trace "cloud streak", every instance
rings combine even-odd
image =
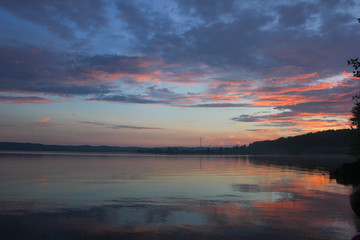
[[[51,118],[49,117],[45,117],[47,118],[42,118],[38,120],[40,121],[35,122],[34,121],[31,125],[37,129],[40,127],[53,127],[58,126],[58,124],[50,122]]]
[[[112,124],[102,122],[84,121],[77,121],[78,123],[87,124],[98,126],[102,126],[108,128],[116,130],[117,129],[125,129],[142,130],[163,130],[164,128],[145,127],[141,126],[126,125]]]
[[[56,102],[56,100],[48,98],[39,97],[35,96],[1,96],[0,94],[0,102],[2,102],[14,104],[34,103],[51,103]]]

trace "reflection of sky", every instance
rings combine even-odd
[[[37,221],[57,220],[64,217],[70,221],[81,220],[85,226],[97,226],[90,228],[90,232],[100,229],[122,235],[125,230],[133,234],[140,229],[142,233],[156,231],[156,236],[160,236],[170,229],[174,232],[179,231],[186,226],[188,234],[200,231],[206,234],[216,230],[220,235],[227,234],[246,237],[250,234],[268,234],[279,237],[288,232],[295,232],[308,239],[324,239],[332,234],[334,240],[346,236],[350,237],[353,228],[348,200],[349,189],[330,181],[328,174],[324,171],[272,165],[252,164],[252,157],[184,156],[120,155],[105,155],[23,154],[2,154],[0,162],[0,222],[8,216],[27,216],[31,218],[41,213],[46,214]],[[64,228],[68,229],[76,225],[69,225],[62,223]],[[279,233],[275,229],[282,229]]]

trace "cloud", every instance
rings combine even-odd
[[[281,132],[281,130],[279,129],[247,129],[246,131],[250,132],[265,133]]]
[[[167,102],[148,99],[145,97],[134,95],[127,95],[121,94],[123,95],[103,95],[96,97],[88,99],[86,100],[89,101],[102,101],[111,102],[128,103],[147,104],[163,104]]]
[[[352,40],[360,36],[351,11],[357,4],[353,1],[346,1],[319,3],[303,1],[293,3],[273,0],[270,4],[262,1],[217,1],[165,1],[161,2],[131,1],[110,2],[93,0],[81,2],[34,1],[30,4],[23,0],[0,3],[3,10],[22,21],[32,23],[47,30],[51,34],[58,35],[67,46],[74,44],[73,39],[80,39],[85,46],[81,47],[94,52],[98,49],[104,49],[104,42],[112,42],[112,45],[105,48],[126,52],[119,44],[126,42],[135,54],[162,58],[167,63],[184,65],[203,64],[225,68],[233,67],[266,76],[271,76],[281,67],[285,65],[297,67],[304,73],[329,70],[333,73],[338,72],[343,61],[360,47],[352,44]],[[116,36],[108,32],[122,32]],[[332,11],[340,6],[342,11]],[[108,39],[115,38],[114,42]]]
[[[53,127],[58,126],[58,124],[50,122],[48,122],[52,119],[49,117],[45,117],[47,118],[41,118],[36,122],[34,122],[31,124],[32,126],[37,128],[38,129],[40,127]]]
[[[346,101],[348,102],[325,101],[321,101],[311,102],[301,103],[294,105],[280,106],[276,107],[276,109],[283,110],[290,110],[293,112],[302,113],[300,112],[307,113],[320,113],[332,115],[331,114],[347,115],[349,112],[351,108],[352,104],[350,100]]]
[[[298,28],[305,24],[311,15],[319,11],[319,7],[317,5],[309,3],[297,3],[294,5],[282,5],[277,7],[277,11],[279,15],[278,24],[283,26],[287,28]]]
[[[101,126],[112,129],[125,129],[142,130],[163,130],[163,128],[159,128],[147,127],[140,126],[124,125],[112,124],[101,122],[83,121],[76,121],[79,123],[89,124],[97,126]]]
[[[128,104],[155,104],[176,107],[199,108],[270,108],[282,113],[270,114],[250,114],[245,112],[231,119],[236,122],[255,123],[253,129],[263,129],[258,125],[283,128],[308,128],[317,122],[322,126],[345,125],[344,119],[351,108],[351,96],[357,94],[360,82],[343,71],[352,69],[346,63],[360,48],[353,40],[360,38],[360,33],[354,10],[360,6],[357,2],[341,0],[319,2],[309,1],[226,1],[213,0],[185,1],[101,1],[90,0],[85,2],[59,1],[33,1],[15,0],[0,3],[1,18],[7,21],[0,28],[3,37],[0,40],[0,93],[0,101],[6,103],[44,103],[57,101],[59,97],[65,100],[113,102]],[[36,35],[40,34],[36,41],[29,35]]]
[[[101,71],[108,74],[115,73],[137,74],[148,73],[152,71],[147,67],[151,67],[153,65],[158,65],[162,62],[160,58],[151,57],[143,56],[144,57],[136,56],[125,56],[105,54],[103,55],[81,55],[77,56],[76,60],[76,64],[73,69],[82,73],[87,72],[92,72]]]
[[[30,22],[36,25],[39,25],[56,34],[63,39],[69,39],[76,38],[76,34],[79,29],[86,32],[89,35],[94,34],[100,27],[104,27],[107,23],[105,11],[105,1],[99,0],[92,0],[83,2],[81,1],[61,1],[51,0],[47,1],[35,0],[30,2],[25,0],[18,0],[14,1],[0,2],[0,7],[11,13],[12,15]]]
[[[35,96],[1,96],[0,94],[0,102],[5,102],[13,104],[17,104],[32,103],[48,103],[57,102],[56,100],[48,98],[44,98]]]
[[[112,75],[116,73],[118,78],[129,76],[129,79],[139,76],[143,73],[151,73],[151,66],[158,63],[157,59],[145,57],[132,57],[112,55],[94,55],[74,54],[74,59],[69,60],[60,53],[55,51],[32,46],[4,46],[0,48],[0,69],[1,73],[0,80],[0,92],[21,92],[34,93],[53,94],[61,96],[78,96],[97,94],[108,94],[120,88],[114,83]]]
[[[201,104],[185,105],[179,107],[190,108],[229,108],[242,107],[246,107],[250,106],[248,104],[234,103],[208,103],[204,104]]]
[[[42,118],[41,117],[40,122],[47,122],[52,118],[48,117],[46,118]]]
[[[142,51],[152,55],[161,55],[166,61],[188,63],[202,63],[214,66],[243,68],[251,72],[256,72],[266,76],[273,75],[279,67],[286,65],[300,68],[302,73],[329,70],[333,73],[340,71],[341,62],[353,51],[352,38],[356,38],[353,34],[356,28],[354,18],[347,12],[335,12],[330,4],[316,4],[307,2],[287,3],[277,1],[267,4],[258,1],[267,11],[255,7],[256,3],[243,2],[239,4],[233,1],[226,1],[226,3],[213,0],[211,4],[200,1],[176,1],[176,6],[169,7],[164,4],[163,9],[168,10],[163,12],[155,9],[147,4],[142,4],[134,2],[121,2],[118,7],[122,19],[128,24],[131,31],[139,42],[139,46]],[[347,11],[352,8],[352,3],[342,2],[342,8]],[[170,15],[178,16],[175,21]],[[336,41],[327,41],[332,37]],[[339,46],[338,42],[345,43]]]
[[[272,114],[251,114],[253,115],[244,114],[230,119],[236,122],[247,123],[256,123],[262,127],[266,127],[266,129],[249,129],[246,131],[259,132],[274,132],[279,131],[273,129],[274,127],[281,128],[280,130],[283,131],[291,130],[292,131],[299,131],[300,128],[301,131],[305,131],[333,129],[340,129],[349,127],[348,119],[349,115],[348,113],[336,113],[316,111],[312,112],[300,111],[286,109],[286,111],[284,112]]]
[[[178,94],[172,91],[167,88],[158,88],[158,86],[154,85],[152,86],[151,86],[146,89],[146,93],[151,97],[156,99],[167,99],[165,100],[175,99],[183,97],[183,95],[182,94]]]
[[[232,118],[231,120],[239,122],[256,122],[260,121],[268,116],[259,117],[261,116],[253,116],[246,114],[242,114],[244,115],[241,115],[237,117]]]

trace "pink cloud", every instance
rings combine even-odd
[[[31,125],[37,128],[40,127],[54,127],[58,125],[56,123],[48,122],[52,119],[49,117],[45,117],[47,118],[40,118],[37,122],[33,122]]]
[[[48,117],[46,118],[42,118],[38,121],[43,122],[47,122],[52,118]]]
[[[259,133],[268,133],[277,132],[281,132],[281,130],[279,129],[248,129],[250,130],[245,130],[247,131]]]

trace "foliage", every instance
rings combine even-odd
[[[360,130],[360,101],[360,96],[356,95],[357,96],[353,96],[353,99],[355,103],[355,106],[351,109],[352,117],[350,119],[351,123],[351,127],[354,128],[354,127],[358,130]]]
[[[248,153],[251,154],[345,154],[349,153],[349,148],[351,141],[351,130],[347,129],[341,130],[330,130],[307,134],[284,138],[280,138],[276,140],[254,142],[248,146]]]
[[[355,95],[354,97],[353,95],[354,104],[355,104],[351,111],[352,115],[350,119],[351,122],[352,136],[351,146],[352,154],[357,156],[360,157],[360,95]],[[360,63],[359,58],[355,58],[357,59],[352,59],[348,60],[348,65],[352,65],[354,69],[353,73],[354,77],[360,78]],[[358,18],[359,23],[360,22],[360,18]]]
[[[359,67],[360,69],[360,63],[359,58],[355,58],[357,59],[352,59],[348,60],[348,65],[352,65],[354,69],[353,74],[356,77],[360,77],[360,72]]]
[[[352,133],[351,150],[352,154],[356,156],[360,157],[360,100],[360,96],[358,95],[357,95],[353,97],[355,104],[351,111],[352,115],[351,119],[350,117]]]

